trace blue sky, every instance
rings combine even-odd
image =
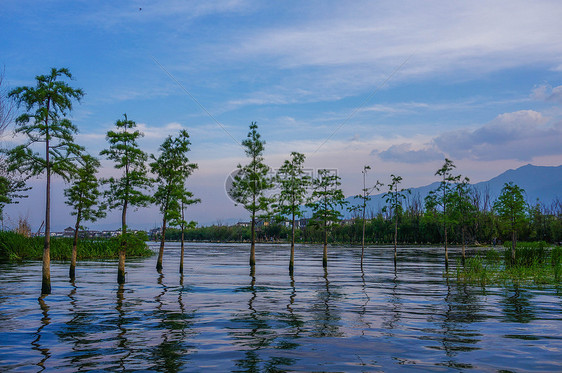
[[[292,150],[306,153],[308,168],[338,168],[346,196],[360,192],[362,165],[371,165],[370,179],[388,183],[391,172],[403,176],[405,188],[430,184],[445,155],[454,160],[459,172],[476,182],[486,180],[506,170],[530,163],[537,165],[562,165],[562,4],[557,1],[483,1],[461,2],[439,1],[276,2],[238,1],[49,1],[3,0],[0,12],[0,64],[5,67],[5,79],[10,87],[34,84],[34,76],[47,73],[51,67],[68,67],[75,77],[74,86],[82,88],[87,94],[71,115],[80,132],[78,139],[94,155],[106,146],[104,135],[125,112],[146,133],[140,144],[147,152],[154,152],[166,136],[187,128],[193,141],[191,159],[200,165],[188,184],[204,203],[191,209],[191,218],[203,224],[247,219],[247,214],[224,194],[224,181],[237,164],[245,162],[243,149],[236,143],[246,137],[250,121],[257,121],[266,145],[266,162],[277,168]],[[6,210],[13,223],[19,216],[26,217],[38,228],[43,218],[38,208],[44,199],[41,180],[33,180],[30,198]],[[55,230],[72,224],[62,197],[63,182],[55,182],[53,219]],[[160,225],[156,207],[131,213],[130,226],[144,228]],[[117,227],[119,218],[112,213],[98,226]],[[21,140],[4,133],[3,146],[9,146]],[[109,163],[103,162],[102,176],[114,173]],[[179,84],[206,109],[201,109]]]

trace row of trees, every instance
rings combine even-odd
[[[316,179],[305,173],[304,167],[305,155],[294,151],[278,170],[274,177],[267,177],[271,169],[264,163],[263,154],[265,143],[257,132],[257,123],[252,123],[246,140],[242,142],[250,161],[246,166],[238,165],[238,170],[229,194],[251,213],[250,239],[251,243],[250,266],[255,266],[256,220],[261,219],[291,222],[289,272],[294,270],[294,251],[296,232],[296,218],[303,217],[303,207],[311,208],[312,214],[308,229],[321,235],[315,240],[323,242],[323,266],[327,267],[327,245],[330,233],[338,233],[340,222],[344,208],[359,215],[362,226],[361,243],[361,268],[363,264],[365,238],[367,225],[366,208],[373,192],[379,191],[384,185],[378,181],[368,187],[365,179],[370,166],[364,166],[362,194],[356,196],[361,204],[349,207],[341,188],[341,178],[328,170],[319,170]],[[490,206],[489,195],[483,202],[477,191],[470,186],[468,177],[454,174],[455,167],[454,162],[446,158],[443,165],[434,174],[440,178],[440,184],[409,214],[416,217],[418,228],[422,214],[426,223],[431,221],[434,229],[431,242],[437,233],[444,244],[445,265],[449,264],[449,244],[451,231],[460,232],[460,238],[455,240],[462,244],[462,262],[466,259],[467,236],[470,230],[480,225],[497,226],[497,221],[509,228],[512,244],[512,259],[515,260],[515,251],[518,231],[522,230],[531,215],[531,211],[525,201],[524,190],[512,183],[505,184],[498,199]],[[399,222],[406,219],[404,204],[411,192],[400,187],[403,177],[392,174],[385,197],[386,205],[382,211],[393,222],[394,261],[396,265],[399,227]],[[498,230],[490,232],[484,241],[488,242],[499,235]],[[267,192],[275,186],[280,192],[268,198]],[[553,221],[553,226],[560,225],[560,211]],[[370,219],[370,227],[376,225],[375,219]],[[425,241],[416,239],[416,243]]]
[[[74,103],[80,101],[84,94],[82,90],[73,88],[64,80],[73,78],[67,69],[52,69],[49,75],[36,76],[36,87],[19,87],[8,93],[26,111],[16,119],[16,132],[28,139],[25,143],[7,151],[6,175],[20,174],[24,178],[46,174],[45,235],[43,265],[42,294],[51,293],[50,270],[50,188],[52,175],[58,175],[71,184],[64,194],[76,217],[74,246],[69,276],[75,278],[77,234],[82,221],[94,221],[104,216],[107,210],[117,209],[121,211],[121,238],[117,281],[125,283],[125,263],[128,237],[127,226],[127,212],[131,208],[158,204],[162,217],[162,234],[156,269],[161,272],[167,226],[180,226],[182,239],[180,271],[183,271],[184,232],[196,223],[185,220],[185,207],[201,201],[186,189],[186,180],[197,168],[197,164],[190,162],[187,156],[190,144],[188,132],[182,130],[177,137],[169,136],[159,148],[158,155],[148,155],[139,147],[138,140],[143,135],[126,115],[115,123],[115,129],[107,132],[108,147],[99,153],[112,162],[122,175],[100,180],[96,176],[100,163],[73,139],[78,130],[67,117]],[[320,233],[323,244],[323,267],[328,266],[327,247],[331,235],[336,232],[345,208],[360,214],[362,226],[361,240],[362,246],[361,267],[363,263],[365,239],[374,223],[366,220],[367,204],[373,193],[384,186],[378,181],[371,186],[367,185],[366,178],[369,166],[363,168],[363,189],[359,197],[360,205],[349,207],[341,189],[341,178],[331,170],[319,170],[317,178],[307,174],[304,167],[305,155],[294,151],[272,178],[268,176],[271,170],[264,162],[265,141],[261,139],[256,122],[252,122],[247,138],[241,143],[249,160],[247,165],[239,165],[229,194],[251,214],[250,240],[250,267],[253,272],[255,265],[256,222],[261,219],[291,222],[290,273],[294,270],[295,242],[297,235],[296,220],[302,217],[306,207],[312,211],[309,230]],[[434,174],[442,179],[438,187],[425,198],[423,215],[430,217],[440,225],[445,249],[445,261],[448,265],[448,243],[451,229],[461,231],[464,258],[465,235],[479,218],[477,212],[481,202],[476,202],[468,178],[453,174],[455,167],[451,160],[445,158],[445,164]],[[510,224],[514,256],[516,235],[527,216],[522,189],[507,183],[492,209],[497,216]],[[394,261],[396,265],[398,238],[405,214],[404,203],[410,191],[400,188],[402,177],[393,174],[385,195],[386,205],[383,211],[393,222]],[[24,179],[6,177],[7,183],[0,180],[0,206],[11,202],[26,190]],[[268,193],[276,185],[279,192],[271,197]]]
[[[158,155],[149,155],[140,148],[137,140],[144,135],[136,129],[136,123],[124,115],[106,135],[108,147],[99,153],[114,163],[114,167],[121,172],[120,176],[99,180],[96,175],[100,164],[98,159],[86,153],[84,148],[74,140],[78,130],[67,117],[74,103],[80,101],[84,94],[82,90],[71,87],[65,80],[73,79],[68,69],[52,69],[49,75],[36,76],[36,87],[19,87],[9,92],[8,97],[13,98],[18,105],[24,107],[24,113],[16,118],[15,133],[25,137],[25,143],[6,151],[6,182],[0,182],[1,204],[11,203],[26,190],[25,182],[27,178],[44,174],[46,178],[45,193],[44,247],[42,273],[42,294],[51,294],[50,266],[51,190],[51,176],[58,175],[70,184],[65,191],[66,202],[72,209],[72,215],[76,216],[73,249],[69,273],[71,280],[75,277],[78,232],[83,221],[95,221],[105,215],[107,210],[117,209],[121,210],[121,237],[117,280],[120,284],[125,282],[125,263],[127,246],[130,238],[127,229],[127,213],[129,208],[158,204],[163,217],[163,230],[170,224],[185,229],[194,223],[186,223],[184,210],[187,206],[199,202],[186,187],[186,180],[198,166],[189,162],[188,155],[190,143],[187,131],[181,131],[177,137],[169,136],[160,147]],[[161,270],[164,245],[162,240],[156,269]],[[23,177],[18,179],[7,177],[16,173]],[[183,271],[183,257],[179,271]],[[107,187],[102,193],[101,186]],[[154,176],[149,177],[149,169]]]

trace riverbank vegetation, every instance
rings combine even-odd
[[[539,242],[520,242],[513,255],[511,243],[503,250],[490,249],[467,258],[464,267],[461,263],[457,266],[456,273],[447,275],[454,275],[460,281],[482,285],[495,284],[517,283],[543,285],[548,284],[560,284],[562,277],[562,246],[550,247],[545,241]]]
[[[27,237],[16,232],[4,231],[0,231],[0,260],[41,260],[43,256],[44,244],[44,237]],[[106,259],[113,259],[118,257],[119,249],[122,238],[120,236],[108,239],[82,239],[77,242],[77,260],[83,260]],[[153,255],[153,251],[148,248],[145,242],[147,238],[146,234],[142,233],[128,234],[127,240],[127,253],[129,257],[145,257]],[[58,260],[71,261],[73,250],[73,238],[58,237],[51,239],[51,260]]]

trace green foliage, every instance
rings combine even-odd
[[[312,209],[313,213],[310,224],[321,226],[326,233],[328,228],[331,224],[338,223],[342,215],[338,208],[343,208],[347,203],[344,195],[341,189],[341,178],[336,174],[328,170],[318,170],[318,176],[313,181],[313,189],[311,201],[306,205]]]
[[[58,69],[52,68],[50,75],[36,76],[36,87],[19,87],[11,91],[9,95],[15,98],[20,106],[24,106],[27,111],[16,119],[16,126],[15,133],[25,135],[27,142],[8,151],[8,171],[16,171],[29,176],[38,176],[44,172],[56,174],[68,181],[76,169],[74,162],[79,155],[83,148],[74,142],[74,136],[77,132],[77,128],[64,116],[72,110],[73,99],[78,101],[85,95],[81,89],[73,89],[66,82],[60,81],[59,77],[73,78],[68,69]],[[36,143],[44,144],[45,150],[43,154],[32,151],[32,145]]]
[[[193,199],[193,194],[186,190],[185,184],[187,179],[198,167],[196,163],[190,163],[187,153],[190,151],[189,133],[183,129],[177,137],[168,136],[159,148],[160,156],[151,155],[152,162],[150,164],[151,170],[156,176],[156,180],[157,189],[154,195],[154,201],[159,207],[166,221],[170,220],[174,225],[181,225],[182,221],[182,205],[184,206],[200,202],[200,199]]]
[[[110,160],[115,162],[115,168],[123,171],[122,177],[116,178],[112,177],[102,181],[110,186],[104,194],[108,202],[110,209],[121,208],[126,212],[127,206],[138,207],[145,207],[152,201],[152,197],[144,193],[152,185],[152,181],[147,175],[147,171],[146,162],[148,158],[147,154],[139,148],[137,140],[144,135],[136,129],[136,123],[128,119],[126,114],[124,114],[124,119],[115,121],[116,131],[108,131],[106,138],[109,144],[109,148],[101,151],[100,155],[105,156]]]
[[[272,188],[273,184],[268,175],[270,168],[264,162],[263,156],[265,141],[261,140],[261,136],[257,131],[258,127],[256,122],[252,122],[246,139],[241,143],[245,148],[246,155],[250,160],[249,164],[243,166],[240,164],[237,166],[238,172],[234,178],[230,193],[234,200],[252,214],[252,220],[254,221],[256,215],[267,212],[271,199],[265,196],[265,192]]]
[[[512,235],[512,256],[515,255],[516,241],[516,235],[518,230],[520,230],[526,221],[527,206],[523,194],[524,194],[524,190],[511,182],[505,183],[500,195],[494,204],[494,208],[497,213],[499,218],[505,223],[507,224]]]
[[[278,202],[272,206],[276,214],[286,217],[290,216],[294,221],[294,217],[302,217],[302,205],[305,203],[309,187],[311,183],[311,177],[305,173],[304,167],[305,155],[297,152],[291,152],[291,160],[286,160],[277,172],[275,179],[276,184],[279,186],[280,192],[275,198]]]
[[[0,231],[0,260],[41,260],[43,253],[43,237],[26,237],[14,232]],[[79,241],[78,246],[78,259],[84,260],[89,259],[112,259],[117,257],[119,249],[120,237],[116,237],[109,239],[84,239]],[[145,231],[138,234],[128,234],[128,256],[139,257],[154,255],[152,251],[148,249],[145,242],[147,238]],[[54,260],[70,260],[72,249],[72,238],[52,238],[51,243],[51,258]]]
[[[81,167],[78,168],[70,186],[66,189],[64,193],[67,199],[65,203],[72,208],[71,215],[76,216],[77,226],[83,221],[96,221],[97,219],[105,217],[105,205],[100,202],[101,194],[99,187],[99,182],[96,176],[97,171],[100,164],[98,160],[90,155],[84,154],[81,158]]]
[[[465,282],[474,282],[482,284],[531,283],[539,285],[548,284],[559,284],[562,271],[560,260],[562,256],[562,249],[559,247],[549,250],[548,246],[539,243],[526,247],[518,247],[516,250],[516,261],[512,260],[510,249],[506,249],[502,255],[494,250],[487,250],[484,257],[477,255],[471,258],[467,258],[464,267],[459,260],[457,266],[457,280]]]

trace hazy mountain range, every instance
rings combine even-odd
[[[513,170],[513,168],[487,181],[477,183],[472,185],[483,193],[487,190],[492,203],[499,195],[504,184],[511,181],[512,182],[525,190],[527,201],[532,204],[536,203],[537,199],[542,203],[549,204],[556,198],[562,198],[562,165],[558,166],[534,166],[529,164]],[[384,192],[379,194],[373,195],[367,206],[367,211],[376,213],[382,209],[385,205]],[[438,187],[439,181],[429,185],[415,188],[411,188],[411,194],[409,198],[413,198],[419,194],[422,202],[427,194]],[[346,200],[352,205],[358,205],[362,202],[357,197],[348,197]],[[345,212],[346,218],[351,216],[350,212]],[[380,190],[384,190],[388,187],[386,185]]]

